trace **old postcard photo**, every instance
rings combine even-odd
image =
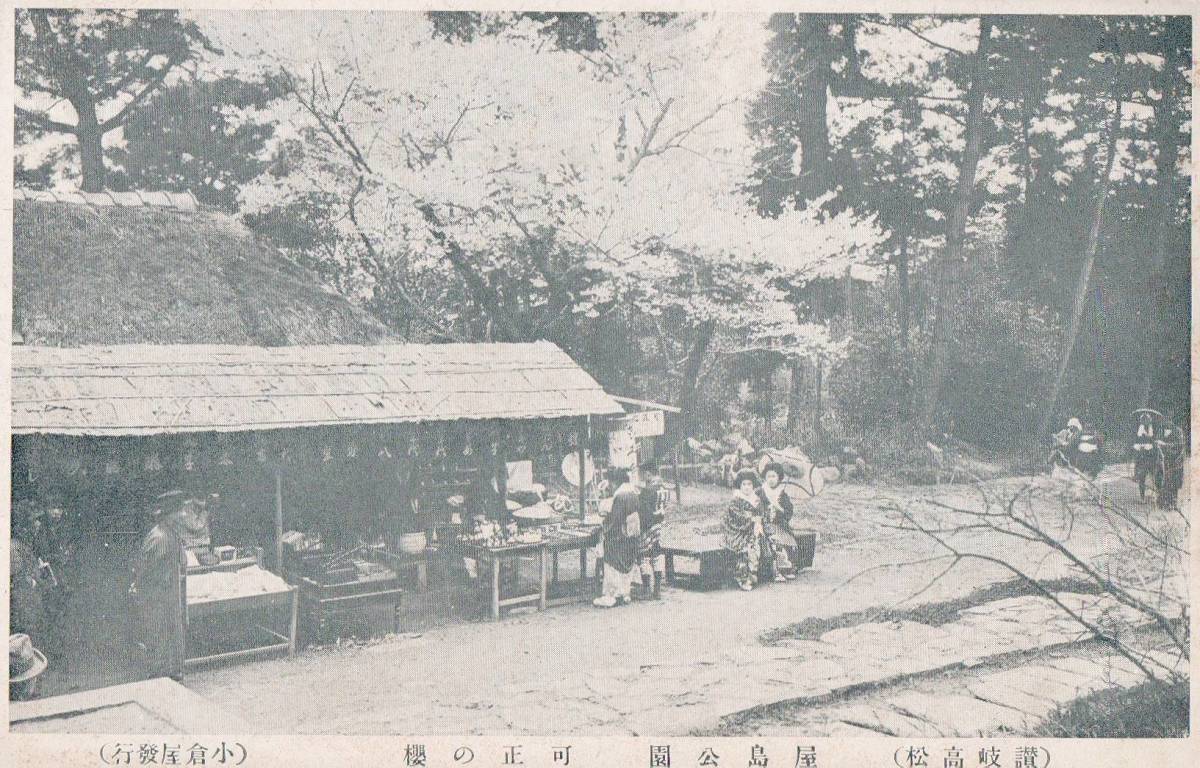
[[[963,768],[1185,764],[1192,750],[1190,675],[1193,18],[1185,8],[1089,7],[767,9],[554,7],[549,9],[16,7],[5,10],[12,33],[11,297],[7,753],[35,765],[729,766]]]

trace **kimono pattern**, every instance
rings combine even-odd
[[[759,492],[760,502],[764,510],[764,532],[767,545],[764,549],[763,556],[773,558],[776,572],[785,576],[795,575],[794,555],[799,545],[790,530],[790,521],[794,513],[794,505],[786,490],[780,487],[775,498],[763,487]]]
[[[762,548],[765,542],[765,534],[761,517],[761,506],[750,501],[739,495],[735,495],[726,510],[723,522],[723,541],[725,549],[733,555],[736,581],[744,588],[754,586],[758,581],[760,566],[763,562],[761,556]]]

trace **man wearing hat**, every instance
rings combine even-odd
[[[44,655],[35,648],[30,637],[23,633],[16,633],[9,636],[9,675],[10,695],[13,700],[29,699],[36,695],[36,679],[46,670],[48,663]]]
[[[184,497],[183,492],[177,490],[159,495],[154,512],[156,522],[144,538],[135,560],[132,593],[142,626],[142,635],[149,671],[153,677],[167,676],[178,681],[183,677],[185,645],[185,618],[186,598],[184,577],[186,572],[185,535],[203,529],[204,505],[202,501]]]

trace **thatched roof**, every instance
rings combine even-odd
[[[16,191],[14,200],[13,329],[28,344],[63,346],[140,343],[169,344],[239,344],[271,346],[301,344],[371,343],[388,337],[385,327],[365,312],[321,286],[315,274],[296,265],[233,218],[198,207],[191,196],[160,193],[107,193],[95,194]]]
[[[12,395],[13,432],[76,435],[137,435],[208,431],[242,431],[311,426],[445,421],[465,419],[525,419],[622,414],[622,408],[562,350],[548,342],[517,344],[476,344],[256,347],[194,345],[63,348],[18,346],[13,348]]]

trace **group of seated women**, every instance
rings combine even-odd
[[[780,464],[772,463],[764,466],[761,486],[757,472],[748,469],[740,471],[735,478],[734,496],[725,514],[723,523],[724,547],[732,553],[737,583],[741,589],[749,591],[761,580],[787,581],[796,578],[794,559],[798,543],[788,528],[794,510],[793,504],[782,484],[784,470]]]

